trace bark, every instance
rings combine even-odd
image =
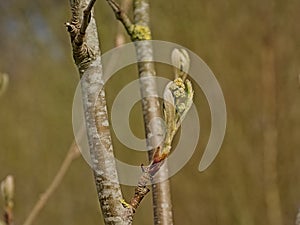
[[[162,118],[160,107],[155,80],[155,70],[153,62],[153,50],[150,42],[146,42],[143,40],[151,40],[151,31],[149,27],[149,4],[147,0],[134,0],[134,20],[133,24],[127,15],[114,0],[106,0],[114,12],[117,19],[121,21],[130,37],[136,47],[137,58],[139,62],[138,66],[140,81],[140,88],[142,99],[142,105],[146,138],[147,144],[149,162],[149,166],[145,167],[142,167],[144,172],[135,189],[135,194],[128,205],[136,209],[143,198],[148,192],[146,187],[147,181],[152,179],[155,174],[155,180],[165,180],[162,182],[152,184],[152,188],[154,216],[154,224],[173,224],[172,206],[171,202],[170,185],[168,179],[168,169],[165,161],[161,157],[159,163],[154,163],[154,153],[160,152],[164,143],[161,143],[161,136],[158,134],[163,130],[160,124],[154,121],[154,119]],[[155,131],[155,135],[153,135],[153,131]],[[161,165],[165,163],[163,167]]]
[[[72,21],[66,24],[68,30],[70,34],[73,50],[73,57],[78,68],[81,78],[82,96],[84,109],[87,134],[91,158],[94,174],[94,178],[96,185],[97,193],[105,224],[132,224],[131,209],[123,207],[121,189],[119,184],[110,132],[105,97],[105,93],[103,87],[101,56],[101,52],[99,46],[96,24],[93,14],[92,8],[95,1],[81,0],[70,0],[72,12]]]
[[[117,31],[115,39],[115,46],[118,47],[126,43],[125,35],[122,24],[120,23],[118,23],[117,27]],[[126,14],[127,14],[129,10],[131,5],[132,5],[132,0],[123,0],[121,3],[121,7]]]
[[[156,76],[154,65],[153,63],[148,61],[153,60],[153,52],[151,44],[148,42],[142,42],[136,41],[135,43],[137,55],[139,61],[138,66],[141,87],[140,89],[142,98],[143,98],[142,104],[146,137],[147,139],[147,149],[149,150],[158,145],[159,138],[156,135],[152,138],[148,138],[151,133],[149,125],[151,120],[155,118],[161,118],[161,110],[159,106],[158,98],[147,96],[158,96],[156,86],[155,80],[150,78]],[[162,224],[169,225],[173,224],[173,219],[171,198],[170,185],[168,178],[167,180],[168,174],[167,166],[165,165],[159,169],[156,175],[156,178],[165,180],[165,181],[152,185],[152,192],[154,216],[154,224]],[[149,4],[148,0],[134,0],[134,24],[150,28],[149,27],[150,20],[149,15]],[[149,151],[148,154],[149,161],[151,162],[153,155],[153,151]],[[154,130],[159,130],[162,128],[156,122]],[[147,61],[149,62],[142,62]]]

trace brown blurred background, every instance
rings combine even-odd
[[[151,4],[151,22],[154,39],[174,42],[185,46],[199,55],[214,72],[224,92],[228,114],[227,133],[220,153],[210,168],[201,174],[197,168],[208,138],[210,129],[210,115],[207,102],[199,87],[196,87],[195,102],[199,110],[201,125],[201,135],[197,151],[187,165],[171,179],[175,224],[190,225],[198,224],[247,225],[262,225],[269,224],[270,206],[276,208],[270,214],[280,212],[282,219],[278,224],[294,224],[297,211],[300,206],[300,138],[300,104],[300,88],[298,79],[300,52],[299,12],[300,4],[298,0],[251,1],[231,0],[221,1],[215,0],[165,1],[153,0]],[[10,83],[7,91],[0,99],[0,180],[8,174],[14,175],[16,180],[15,219],[17,224],[21,224],[42,192],[46,189],[56,173],[74,137],[72,130],[72,102],[75,89],[79,79],[72,58],[69,37],[63,24],[71,17],[68,1],[38,1],[12,0],[0,2],[0,71],[10,74]],[[74,162],[60,186],[34,224],[101,224],[102,220],[98,205],[92,174],[86,162],[81,158]],[[96,14],[103,53],[114,47],[114,40],[117,29],[117,23],[111,10],[103,0],[96,3]],[[109,106],[120,89],[127,83],[137,77],[136,70],[134,66],[123,69],[108,82],[107,94]],[[139,165],[142,161],[146,162],[146,154],[133,152],[126,148],[114,138],[116,154],[120,159]],[[152,225],[151,195],[148,195],[138,210],[135,219],[135,224]],[[132,129],[138,137],[143,137],[143,126],[140,105],[137,103],[131,114]],[[169,74],[170,68],[158,65],[158,74]],[[123,187],[127,199],[133,194],[133,187]],[[272,202],[277,190],[279,194],[279,206]],[[272,179],[275,173],[278,177],[277,182]]]

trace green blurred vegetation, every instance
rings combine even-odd
[[[174,208],[175,224],[183,224],[262,225],[267,224],[263,177],[263,142],[264,122],[262,118],[262,67],[261,52],[265,44],[265,37],[269,35],[274,42],[275,59],[278,139],[278,179],[284,224],[293,224],[300,202],[300,156],[299,152],[300,140],[300,104],[300,89],[298,80],[300,52],[299,12],[300,2],[296,0],[279,0],[249,1],[233,0],[219,1],[215,0],[165,1],[153,0],[151,4],[151,21],[154,39],[169,41],[183,45],[195,52],[207,63],[214,72],[223,90],[226,100],[228,115],[227,133],[220,153],[211,167],[203,173],[198,172],[197,167],[209,136],[210,120],[208,105],[201,90],[197,87],[195,101],[198,107],[201,124],[201,136],[197,151],[187,165],[171,179]],[[0,71],[10,74],[10,83],[6,92],[0,99],[0,180],[8,174],[14,174],[16,182],[16,206],[15,210],[16,224],[21,224],[36,201],[55,175],[73,139],[71,113],[73,96],[78,80],[78,75],[72,59],[69,37],[63,24],[70,18],[69,1],[51,1],[47,0],[33,2],[12,0],[0,2],[0,23],[1,41]],[[83,159],[78,159],[72,165],[65,179],[38,218],[35,224],[102,224],[91,170]],[[113,48],[117,22],[105,1],[97,1],[96,14],[103,52]],[[137,77],[135,67],[129,67],[119,72],[110,82],[107,92],[109,107],[122,86]],[[146,154],[134,153],[126,148],[114,137],[116,155],[123,160],[138,164],[146,161]],[[152,225],[151,196],[148,195],[136,214],[135,224]],[[142,115],[138,104],[132,111],[132,128],[138,136],[143,137]],[[169,74],[171,69],[158,64],[158,74]],[[124,194],[128,198],[133,194],[133,187],[124,187]]]

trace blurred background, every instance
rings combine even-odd
[[[300,49],[299,14],[300,4],[299,0],[265,0],[261,1],[219,0],[162,1],[152,0],[151,5],[151,23],[153,39],[175,42],[188,48],[200,56],[214,72],[224,92],[228,115],[227,131],[221,151],[209,169],[201,173],[197,169],[210,133],[210,113],[207,102],[200,88],[196,86],[195,100],[201,123],[201,136],[195,153],[186,166],[171,179],[175,224],[234,225],[294,224],[300,201],[300,130],[300,87],[298,78],[300,73]],[[72,127],[72,101],[79,78],[72,58],[70,42],[64,24],[70,17],[69,1],[11,1],[0,1],[0,72],[9,73],[10,82],[7,90],[0,98],[0,180],[9,174],[14,175],[16,181],[15,224],[22,224],[35,203],[51,182],[64,158],[74,138]],[[92,173],[88,165],[82,158],[78,158],[72,164],[60,186],[36,220],[34,224],[102,224]],[[95,9],[102,51],[106,52],[114,47],[118,23],[105,1],[97,1]],[[115,97],[125,84],[137,78],[136,66],[129,66],[116,74],[107,84],[108,109]],[[114,147],[118,158],[136,165],[147,162],[147,154],[126,149],[113,135]],[[142,203],[134,219],[135,224],[152,225],[151,197],[150,193]],[[131,113],[131,127],[136,136],[143,137],[143,124],[140,104],[136,104]],[[157,74],[171,74],[172,70],[164,65],[157,65]],[[126,199],[133,195],[133,187],[122,186]]]

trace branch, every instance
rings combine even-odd
[[[154,146],[160,145],[160,139],[157,137],[148,138],[150,133],[151,133],[149,125],[150,121],[154,118],[161,118],[161,115],[158,98],[148,96],[157,96],[156,85],[154,77],[156,75],[154,65],[151,61],[153,57],[151,43],[139,42],[140,40],[151,40],[151,32],[149,26],[149,3],[145,0],[134,0],[134,24],[114,0],[106,0],[111,7],[117,19],[121,21],[130,37],[135,43],[138,61],[139,61],[138,65],[141,87],[141,94],[143,99],[142,104],[144,118],[145,132],[147,140],[147,149],[152,151],[147,152],[150,163],[149,167],[142,167],[144,172],[135,189],[135,195],[131,200],[129,205],[135,210],[143,198],[149,191],[146,186],[148,181],[156,174],[157,178],[166,181],[152,185],[153,193],[153,198],[154,218],[155,224],[173,224],[171,198],[168,177],[168,171],[166,166],[161,168],[165,158],[163,160],[162,157],[161,150],[164,149],[163,146],[158,146],[154,151]],[[160,156],[158,162],[153,162],[154,153]],[[160,124],[156,124],[156,129],[161,130]]]
[[[160,168],[156,175],[159,180],[164,180],[163,182],[152,185],[152,193],[154,216],[154,224],[173,225],[173,218],[171,196],[170,186],[168,178],[168,173],[167,164],[164,167]],[[141,83],[141,94],[143,98],[142,105],[143,108],[146,138],[150,132],[149,122],[154,118],[161,117],[161,112],[159,107],[159,102],[157,98],[150,98],[146,96],[157,96],[156,84],[154,79],[140,79]],[[151,35],[149,24],[150,20],[149,15],[149,4],[148,0],[134,0],[134,18],[135,26],[139,29],[138,36],[141,37],[137,40],[151,40]],[[139,74],[140,78],[152,78],[156,75],[153,62],[149,62],[153,57],[153,52],[151,44],[146,42],[135,42],[138,61],[139,61],[138,66]],[[152,140],[148,140],[147,147],[149,149],[153,149],[152,145],[155,146],[159,143],[158,137],[154,137]],[[154,154],[153,150],[148,152],[148,156],[150,163],[153,159]],[[159,124],[156,124],[156,129],[158,130],[161,128]],[[157,111],[148,110],[155,108]],[[151,87],[150,91],[145,87]],[[162,145],[158,147],[162,150]],[[160,165],[160,163],[155,165]]]
[[[115,45],[116,47],[120,46],[125,43],[125,38],[123,30],[123,27],[121,23],[118,23],[117,28],[117,32],[115,40]],[[124,13],[125,13],[126,15],[129,10],[131,3],[132,5],[132,0],[123,0],[122,3],[121,7],[122,7]]]
[[[85,8],[83,4],[84,1],[76,0],[70,0],[72,14],[71,21],[66,23],[67,30],[69,33],[71,38],[71,42],[73,49],[73,57],[78,68],[81,76],[87,68],[92,60],[94,60],[96,56],[94,54],[96,49],[92,49],[91,46],[87,45],[86,37],[85,33],[91,19],[91,11],[94,4],[96,0],[91,0],[87,6],[86,2],[87,7]],[[93,46],[97,48],[99,46]]]
[[[97,0],[91,0],[88,5],[86,9],[83,12],[83,18],[82,23],[80,28],[80,32],[78,36],[79,38],[80,43],[82,43],[86,32],[86,30],[90,22],[91,18],[91,12],[94,5],[96,1]]]
[[[106,0],[111,7],[116,17],[124,26],[124,27],[126,30],[132,41],[145,40],[150,40],[151,38],[151,34],[150,30],[148,26],[140,25],[132,23],[132,22],[125,12],[121,8],[118,3],[117,3],[113,0]]]
[[[106,0],[111,7],[114,12],[114,13],[116,17],[124,26],[128,34],[131,35],[132,31],[133,25],[131,21],[127,15],[121,8],[114,0]]]
[[[166,125],[166,133],[164,141],[162,146],[155,148],[152,155],[152,159],[149,165],[145,167],[142,165],[143,174],[139,180],[137,187],[135,188],[135,192],[134,196],[131,200],[129,206],[133,207],[134,213],[144,196],[150,191],[147,187],[147,183],[155,176],[157,172],[161,171],[161,167],[164,163],[166,158],[169,156],[172,146],[171,146],[175,135],[177,132],[185,116],[189,110],[193,102],[193,98],[194,92],[190,81],[186,79],[189,66],[190,62],[189,57],[187,53],[184,49],[179,50],[175,48],[172,53],[172,62],[175,67],[174,81],[170,81],[166,86],[164,92],[164,118]],[[161,216],[165,218],[167,217]]]
[[[34,221],[40,212],[45,206],[49,199],[53,194],[56,190],[62,181],[73,160],[74,160],[80,156],[80,153],[75,142],[75,140],[70,147],[70,148],[61,166],[50,185],[47,189],[40,197],[40,198],[36,203],[26,219],[23,225],[31,225]]]
[[[84,13],[83,20],[81,27],[81,32],[84,33],[85,33],[86,30],[90,22],[91,18],[91,12],[96,1],[97,0],[90,0],[89,4],[88,5],[84,11],[82,12]]]
[[[92,7],[95,1],[90,2],[87,0],[71,0],[71,5],[72,17],[70,22],[66,23],[67,29],[70,34],[73,51],[73,57],[78,68],[80,76],[82,77],[81,82],[83,103],[88,141],[92,165],[97,192],[98,199],[100,203],[105,224],[132,224],[132,219],[131,214],[132,210],[122,206],[122,195],[115,163],[115,160],[109,126],[105,95],[103,87],[103,74],[101,60],[101,52],[99,47],[99,43],[96,24],[93,14]]]

